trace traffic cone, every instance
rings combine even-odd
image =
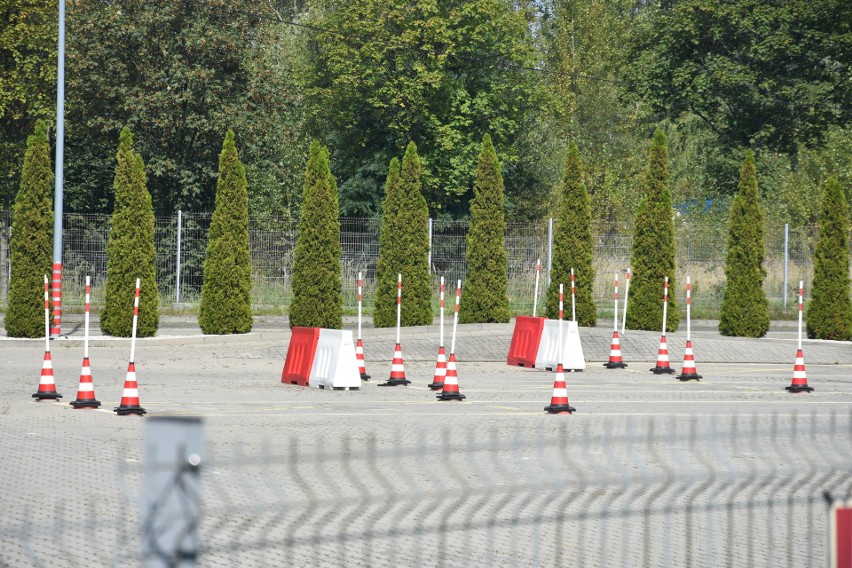
[[[135,414],[140,416],[146,413],[145,409],[139,406],[139,400],[138,387],[135,368],[135,364],[130,361],[128,368],[121,400],[120,405],[113,410],[119,415]]]
[[[371,376],[366,373],[365,362],[363,351],[363,344],[361,339],[357,339],[355,350],[356,355],[356,359],[358,363],[359,371],[361,380],[365,381],[369,380]]]
[[[570,406],[568,398],[564,371],[562,363],[558,363],[556,371],[556,376],[550,405],[544,408],[545,411],[552,414],[572,414],[576,409]]]
[[[63,397],[56,390],[55,386],[51,355],[50,351],[46,351],[44,355],[43,363],[38,391],[31,396],[37,401],[48,400],[54,400]]]
[[[451,352],[446,368],[446,376],[443,384],[441,393],[435,397],[439,400],[462,400],[467,397],[459,393],[455,354]]]
[[[676,372],[670,366],[668,353],[666,335],[661,336],[656,365],[655,367],[649,370],[655,374],[663,374],[667,373],[670,374]]]
[[[692,343],[689,339],[686,343],[682,372],[680,375],[676,376],[676,378],[682,381],[695,380],[700,380],[702,376],[698,374],[695,365],[694,356],[692,347]]]
[[[443,388],[445,382],[445,378],[447,374],[447,365],[445,351],[443,346],[439,346],[439,350],[435,372],[432,383],[427,386],[433,390],[439,390]]]
[[[623,362],[621,354],[619,337],[617,331],[614,331],[612,340],[610,357],[608,362],[603,365],[609,369],[620,368],[626,368],[627,364]]]
[[[391,372],[389,380],[380,386],[387,386],[408,385],[411,381],[407,380],[405,375],[404,364],[401,351],[401,346],[398,342],[395,346],[395,348]]]
[[[76,400],[69,403],[74,409],[87,408],[98,408],[101,404],[95,397],[89,359],[84,357],[82,367]]]
[[[805,367],[802,350],[798,348],[796,356],[793,375],[792,384],[784,389],[791,393],[810,392],[814,390],[812,387],[808,386]]]

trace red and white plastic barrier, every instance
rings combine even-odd
[[[315,388],[347,389],[356,390],[361,386],[361,379],[355,357],[355,347],[351,330],[337,330],[320,328],[309,376],[308,385]]]

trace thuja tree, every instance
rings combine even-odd
[[[120,134],[114,182],[114,209],[111,228],[107,245],[107,274],[103,307],[100,314],[100,325],[103,333],[127,338],[131,335],[135,284],[137,278],[141,279],[139,314],[137,333],[139,337],[155,336],[159,324],[157,283],[155,266],[154,219],[151,196],[147,189],[145,168],[142,157],[133,150],[133,137],[129,129],[125,127]]]
[[[44,274],[50,276],[51,268],[53,218],[52,205],[52,192],[54,180],[45,123],[40,119],[36,124],[34,133],[28,137],[21,176],[20,186],[14,206],[11,240],[11,273],[5,322],[6,333],[11,337],[39,337],[45,334],[43,283]]]
[[[380,237],[380,247],[376,275],[376,304],[374,314],[374,323],[378,328],[396,325],[397,274],[402,274],[403,293],[401,320],[402,326],[427,325],[432,322],[431,296],[429,274],[428,208],[422,192],[421,167],[416,145],[411,141],[407,147],[399,173],[397,159],[392,160],[387,180]]]
[[[474,185],[474,197],[471,203],[471,220],[466,242],[467,277],[464,284],[458,319],[463,323],[490,322],[509,322],[510,316],[507,289],[507,256],[504,245],[506,226],[504,214],[504,183],[496,153],[489,134],[485,134],[481,146]]]
[[[203,280],[198,321],[202,332],[206,334],[248,333],[252,327],[251,292],[251,269],[248,226],[248,198],[245,168],[239,159],[233,130],[228,130],[219,159],[219,173],[214,211],[208,235],[207,251],[203,269]]]
[[[725,268],[726,277],[720,313],[719,332],[727,336],[762,337],[768,331],[770,322],[767,299],[762,286],[766,275],[765,266],[764,216],[760,206],[754,153],[750,150],[746,154],[741,169],[738,191],[731,205],[729,224],[728,249]]]
[[[849,299],[850,288],[849,275],[848,236],[849,226],[848,219],[849,211],[844,193],[837,179],[832,177],[825,185],[821,201],[818,239],[815,251],[812,299],[807,308],[807,334],[809,338],[840,340],[849,340],[852,336],[852,306]]]
[[[558,318],[559,285],[563,283],[567,295],[570,291],[571,269],[574,268],[576,287],[576,311],[578,324],[582,326],[596,326],[597,309],[593,296],[593,286],[595,274],[593,264],[593,244],[591,226],[591,200],[584,181],[583,164],[576,144],[572,142],[565,162],[558,213],[554,229],[551,282],[547,295],[546,309],[547,317]],[[571,319],[570,304],[566,304],[565,319]]]
[[[668,184],[669,179],[667,150],[665,134],[658,129],[653,136],[648,167],[643,173],[641,182],[642,196],[635,218],[631,266],[632,274],[626,325],[629,329],[658,330],[662,327],[663,293],[664,278],[668,276],[671,291],[677,291],[675,272],[675,252],[672,199]],[[667,331],[676,331],[680,319],[676,292],[669,295],[667,318]]]
[[[290,326],[315,327],[334,329],[342,329],[342,277],[338,187],[329,167],[329,153],[315,141],[311,146],[305,177],[306,181],[295,249],[292,279],[293,297],[289,310]]]

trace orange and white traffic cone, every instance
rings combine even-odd
[[[392,367],[389,380],[381,386],[390,386],[407,385],[411,383],[411,381],[407,380],[404,368],[404,363],[401,351],[401,346],[398,342],[396,345],[392,362]]]
[[[670,365],[669,357],[668,353],[666,335],[661,336],[656,365],[655,367],[649,370],[655,374],[670,374],[675,372],[673,368]]]
[[[446,376],[443,384],[441,393],[435,397],[439,400],[458,400],[460,401],[466,398],[464,394],[460,394],[459,389],[455,354],[451,352],[446,369]]]
[[[550,405],[544,408],[545,411],[552,414],[572,414],[576,409],[570,406],[568,398],[564,370],[561,362],[557,364],[555,380]]]
[[[429,388],[433,390],[439,390],[443,388],[448,370],[447,361],[445,351],[443,346],[440,346],[434,375],[433,382],[428,385]]]
[[[681,374],[676,376],[676,378],[682,381],[695,380],[699,380],[703,377],[698,374],[696,369],[693,351],[692,342],[687,339],[684,355],[683,366]]]
[[[797,350],[792,381],[790,386],[785,387],[785,390],[792,393],[809,392],[813,391],[814,389],[808,385],[804,360],[803,359],[803,353],[801,349]]]
[[[609,360],[604,366],[610,369],[621,368],[626,368],[627,364],[623,362],[620,346],[619,336],[617,331],[613,331],[613,335]]]
[[[365,361],[363,351],[363,344],[361,339],[358,339],[356,343],[355,351],[361,380],[366,381],[370,379],[370,375],[366,374]]]
[[[128,368],[123,390],[122,398],[118,407],[113,409],[119,415],[135,414],[140,416],[145,414],[146,410],[139,405],[139,396],[135,365],[133,362],[129,362]]]
[[[44,355],[43,363],[38,391],[31,396],[38,401],[47,400],[54,400],[63,397],[56,390],[55,386],[51,355],[50,351],[46,351]]]
[[[91,372],[89,358],[85,357],[83,360],[77,395],[77,399],[69,403],[74,409],[86,408],[98,408],[101,404],[95,397],[94,389]]]

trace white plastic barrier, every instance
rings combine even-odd
[[[559,320],[546,319],[544,323],[541,339],[535,362],[535,368],[541,368],[551,370],[555,369],[558,363],[559,351]],[[563,321],[563,366],[566,371],[583,371],[586,366],[577,323],[572,321]]]
[[[356,389],[361,386],[361,380],[355,353],[355,348],[352,330],[334,330],[322,328],[320,332],[309,377],[309,386],[316,388],[343,388]]]

